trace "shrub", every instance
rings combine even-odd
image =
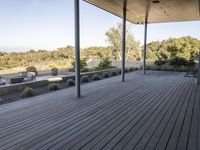
[[[110,67],[112,62],[108,60],[110,59],[107,58],[105,58],[101,60],[98,66],[100,68],[106,68]]]
[[[119,69],[118,74],[121,74],[121,70],[120,71]]]
[[[104,73],[103,76],[105,78],[109,78],[110,77],[109,73]]]
[[[134,67],[130,67],[129,69],[129,73],[130,72],[134,71]]]
[[[99,75],[95,74],[92,78],[92,80],[97,81],[97,80],[101,80],[101,77]]]
[[[111,60],[110,62],[108,58],[103,58],[95,69],[96,71],[101,70],[109,69],[113,68],[117,68],[111,65],[112,61]]]
[[[188,71],[194,71],[195,69],[195,62],[193,60],[189,60],[189,62],[188,60],[186,64],[187,70]]]
[[[75,72],[75,69],[73,68],[69,68],[68,71],[71,72]]]
[[[177,68],[181,66],[185,66],[187,63],[187,62],[184,58],[176,57],[172,59],[169,61],[169,63],[170,65],[176,67]]]
[[[160,66],[164,65],[164,64],[168,62],[165,60],[163,60],[159,59],[161,60],[156,60],[154,63],[155,65]]]
[[[55,67],[51,69],[52,73],[53,76],[57,76],[58,74],[58,68]]]
[[[79,72],[86,72],[93,71],[93,70],[88,68],[84,68],[79,70],[81,71]],[[68,71],[71,72],[75,72],[75,68],[69,68]]]
[[[75,84],[75,80],[71,79],[70,78],[67,82],[67,86],[74,86]]]
[[[111,75],[112,76],[116,76],[118,74],[116,72],[112,72]]]
[[[110,66],[108,67],[103,68],[101,67],[96,67],[95,66],[94,71],[104,70],[109,69],[118,68],[114,66]]]
[[[89,72],[91,70],[88,68],[84,68],[79,70],[82,72]]]
[[[151,67],[148,65],[146,65],[145,68],[145,70],[151,70]]]
[[[129,71],[129,69],[127,68],[125,68],[125,73],[128,73]]]
[[[37,71],[36,67],[32,66],[28,67],[26,69],[27,72],[37,72]]]
[[[85,59],[81,59],[83,60],[80,60],[80,69],[85,69],[87,67],[87,63]],[[72,64],[74,70],[75,68],[75,61],[72,61]]]
[[[34,89],[29,87],[24,87],[26,88],[22,91],[21,96],[24,97],[31,97],[35,96],[35,90]]]
[[[58,90],[58,84],[54,83],[52,83],[48,85],[48,90],[52,91],[53,90]]]
[[[139,68],[135,67],[137,68],[134,68],[135,71],[139,70]]]
[[[89,81],[89,80],[88,76],[82,76],[81,78],[81,82],[84,83],[90,82]]]

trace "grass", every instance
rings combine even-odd
[[[36,95],[35,90],[34,89],[29,87],[24,87],[26,88],[22,91],[21,96],[22,97],[32,97]]]
[[[72,67],[71,64],[71,60],[57,60],[55,61],[44,62],[38,63],[32,63],[28,65],[30,66],[34,66],[36,67],[38,71],[42,71],[51,70],[53,66],[54,67],[55,67],[59,69],[69,68]],[[20,67],[10,68],[0,69],[0,75],[10,74],[14,74],[20,72],[26,71],[26,68],[29,66],[24,66]]]

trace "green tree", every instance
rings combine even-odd
[[[88,59],[86,60],[93,59],[98,59],[109,58],[111,60],[115,59],[114,58],[113,54],[112,53],[112,49],[114,49],[110,46],[106,47],[92,47],[86,48],[81,51],[81,57],[84,59]]]
[[[186,60],[191,60],[196,56],[198,55],[200,48],[200,40],[194,38],[188,37],[182,37],[180,38],[171,38],[167,40],[164,40],[160,42],[158,41],[149,43],[147,46],[147,59],[150,60],[170,60],[176,58],[182,58]]]
[[[115,60],[121,60],[122,58],[121,50],[122,40],[122,24],[120,23],[118,23],[117,27],[113,27],[109,29],[106,33],[108,43],[113,47],[112,54],[113,55]],[[135,39],[132,33],[131,32],[129,25],[127,28],[126,39],[126,57],[125,55],[126,60],[139,60],[140,58],[140,51],[141,51],[140,47],[140,43],[137,41]]]

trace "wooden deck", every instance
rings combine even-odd
[[[156,72],[152,72],[145,76],[140,74],[140,72],[126,74],[126,83],[120,82],[121,76],[83,85],[82,88],[84,96],[80,99],[74,98],[74,88],[67,89],[36,97],[7,104],[0,106],[0,150],[7,149],[25,150],[44,149],[50,149],[54,150],[61,149],[69,149],[76,150],[80,149],[87,150],[97,150],[101,149],[108,150],[113,149],[119,150],[123,149],[128,150],[176,150],[200,150],[200,87],[197,87],[195,78],[186,78],[183,73]]]

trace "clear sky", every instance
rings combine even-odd
[[[0,0],[0,50],[8,51],[12,50],[16,50],[20,51],[30,49],[55,49],[59,47],[63,47],[67,45],[74,45],[74,8],[73,4],[74,0]],[[116,25],[121,19],[82,1],[81,2],[81,47],[98,46],[102,46],[107,45],[105,33],[109,28]],[[191,36],[200,39],[200,22],[188,22],[184,23],[179,23],[157,24],[149,25],[148,32],[148,42],[156,40],[162,40],[171,37]],[[138,40],[143,44],[143,25],[130,25],[137,40]]]

